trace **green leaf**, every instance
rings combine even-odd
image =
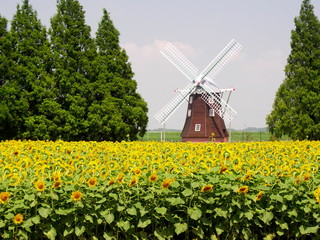
[[[4,227],[5,225],[4,221],[0,220],[0,228]]]
[[[33,194],[29,194],[31,195],[25,195],[24,198],[26,200],[31,201],[35,200],[35,195]]]
[[[196,220],[200,219],[202,215],[202,212],[199,208],[195,207],[193,208],[188,208],[188,213],[191,219]]]
[[[244,239],[245,239],[249,240],[251,235],[252,235],[250,229],[248,228],[242,228],[242,233],[244,237]]]
[[[188,227],[188,224],[186,223],[176,223],[175,225],[174,223],[175,229],[175,231],[177,235],[178,235],[186,231],[187,231]]]
[[[163,215],[166,214],[167,210],[167,208],[163,207],[159,207],[161,208],[158,207],[154,209],[156,210],[155,211],[158,213]]]
[[[117,211],[120,212],[124,210],[126,208],[124,206],[118,205],[117,207]]]
[[[304,212],[306,213],[310,213],[312,210],[307,206],[305,207],[304,208]]]
[[[67,227],[69,228],[65,228],[63,234],[64,237],[69,235],[73,233],[74,232],[74,228]]]
[[[56,214],[61,215],[67,215],[71,213],[75,210],[74,208],[66,209],[59,208],[55,210]]]
[[[249,211],[244,214],[247,219],[250,220],[253,218],[254,214],[250,211]]]
[[[88,215],[85,215],[85,219],[91,223],[93,223],[93,219],[92,216]]]
[[[210,240],[217,240],[219,239],[215,236],[217,235],[211,235]]]
[[[135,216],[137,215],[137,211],[135,207],[131,206],[133,207],[129,208],[126,210],[128,214]]]
[[[264,211],[262,217],[259,218],[266,224],[270,224],[268,223],[273,219],[273,215],[274,216],[272,212]]]
[[[51,212],[51,209],[41,207],[41,208],[38,209],[39,215],[44,218],[47,218]]]
[[[191,196],[193,193],[194,192],[190,189],[186,189],[181,193],[186,197]]]
[[[55,228],[51,226],[52,227],[48,230],[50,231],[44,231],[44,233],[50,240],[54,240],[56,236],[57,235],[56,230]]]
[[[139,221],[137,227],[141,228],[145,228],[146,227],[150,224],[151,224],[151,220],[149,219],[144,219],[146,220],[139,219]]]
[[[284,196],[284,198],[290,201],[293,199],[293,195],[289,194],[288,194]]]
[[[31,218],[31,219],[34,224],[39,224],[40,222],[40,217],[41,216],[37,215]]]
[[[173,198],[167,198],[166,200],[172,204],[170,205],[176,206],[174,205],[185,204],[185,201],[181,198],[179,197],[175,198],[171,197]]]
[[[118,223],[117,221],[117,226],[121,228],[127,232],[130,228],[130,222],[128,221],[119,221]]]
[[[278,195],[272,194],[271,193],[270,197],[273,201],[274,200],[278,201],[282,203],[283,201],[283,197],[281,195],[277,194]]]
[[[281,227],[277,226],[276,229],[276,231],[277,235],[281,236],[285,234],[285,232],[282,228],[281,230]]]
[[[109,240],[114,240],[115,238],[113,234],[113,233],[108,232],[104,232],[103,235],[104,239]]]
[[[75,229],[75,233],[77,237],[78,235],[78,237],[84,233],[86,229],[85,226],[81,225],[83,226],[78,227],[80,226],[76,226]]]
[[[292,211],[288,211],[288,215],[291,217],[297,217],[298,215],[298,214],[294,208]]]
[[[222,208],[215,208],[215,211],[218,216],[222,217],[227,218],[227,216],[228,212],[225,210],[220,209]]]
[[[299,229],[300,233],[304,235],[307,234],[317,233],[317,232],[319,228],[319,226],[310,227],[306,227],[302,225],[299,227]]]
[[[166,240],[167,239],[164,233],[164,232],[159,229],[156,229],[154,232],[155,237],[157,237],[157,239],[162,240]]]
[[[225,226],[221,224],[219,224],[215,226],[215,229],[218,235],[221,235],[225,230]]]
[[[13,213],[9,213],[5,215],[5,218],[8,219],[12,220],[14,218],[14,214]]]
[[[109,196],[110,197],[115,198],[113,199],[118,200],[118,195],[114,193],[110,193]]]
[[[30,218],[28,219],[23,222],[23,226],[27,228],[28,228],[34,225],[34,224]]]
[[[114,220],[115,216],[114,218],[114,214],[110,213],[104,216],[104,217],[108,224],[111,224]]]

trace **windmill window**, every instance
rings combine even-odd
[[[201,127],[201,124],[195,124],[195,131],[200,131]]]
[[[214,109],[209,109],[209,115],[210,117],[214,117],[215,113],[214,114]]]
[[[193,100],[193,96],[190,96],[189,101],[190,104],[192,104]]]
[[[187,115],[189,118],[191,115],[191,109],[189,109]]]

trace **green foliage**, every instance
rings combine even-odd
[[[121,49],[119,45],[119,32],[114,26],[112,21],[109,16],[108,12],[104,8],[103,12],[103,16],[96,34],[96,41],[99,52],[98,50],[97,64],[99,68],[99,77],[105,81],[107,86],[110,91],[111,101],[115,103],[115,107],[123,111],[117,111],[113,116],[119,119],[118,125],[112,126],[113,130],[111,136],[113,140],[123,139],[128,134],[130,140],[137,140],[137,135],[143,136],[146,130],[148,119],[146,113],[148,110],[147,105],[137,92],[137,83],[132,79],[134,75],[131,68],[131,65],[128,61],[128,57],[124,49]]]
[[[0,90],[2,94],[1,103],[1,126],[3,128],[3,133],[0,139],[21,138],[27,137],[32,138],[38,138],[34,134],[30,134],[30,123],[34,119],[39,118],[39,109],[44,99],[51,97],[51,80],[48,76],[47,70],[49,63],[49,53],[50,51],[45,28],[40,23],[35,12],[29,4],[28,0],[24,0],[22,6],[17,6],[17,11],[12,20],[10,33],[7,34],[7,39],[10,43],[10,47],[2,42],[7,52],[5,60],[7,64],[5,68],[3,68],[5,79],[2,80]]]
[[[77,0],[58,0],[57,5],[57,13],[51,18],[51,26],[49,30],[50,42],[47,37],[47,32],[38,19],[28,0],[24,0],[22,6],[18,5],[16,13],[13,18],[10,32],[7,31],[7,20],[0,16],[0,93],[2,97],[0,101],[0,139],[41,139],[54,140],[58,139],[71,140],[105,140],[120,141],[125,139],[136,140],[138,135],[143,136],[147,123],[147,105],[137,92],[137,84],[133,77],[133,73],[125,51],[119,47],[119,35],[105,9],[97,34],[97,39],[91,38],[90,27],[85,24],[85,12]]]
[[[309,0],[304,0],[301,6],[300,16],[295,18],[295,30],[292,31],[291,38],[291,52],[288,58],[288,62],[285,68],[286,78],[277,91],[272,111],[267,117],[267,124],[272,134],[278,137],[286,134],[294,140],[301,140],[305,139],[316,140],[320,140],[320,109],[319,105],[320,99],[320,49],[319,45],[320,39],[320,23],[314,12]]]

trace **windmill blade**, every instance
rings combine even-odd
[[[198,74],[198,70],[182,53],[174,46],[169,42],[167,44],[160,52],[181,72],[191,81],[192,81],[196,78]]]
[[[230,61],[242,48],[242,46],[237,42],[233,39],[214,59],[200,74],[203,80],[206,77],[210,77],[208,78],[214,79],[218,73],[222,70],[225,65],[230,62]]]
[[[235,117],[237,113],[236,112],[233,108],[229,105],[216,93],[205,84],[201,85],[201,86],[205,91],[202,93],[201,98],[224,120],[226,124],[230,123]]]
[[[196,86],[192,84],[188,84],[183,90],[180,90],[179,94],[175,97],[166,105],[155,115],[155,118],[162,124],[164,124],[168,119],[179,107],[184,101],[192,92]]]

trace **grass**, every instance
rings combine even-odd
[[[275,140],[270,133],[266,131],[262,132],[254,132],[234,131],[236,132],[231,132],[231,137],[229,137],[229,142],[257,142],[270,141]],[[160,141],[177,142],[181,141],[180,133],[182,132],[178,131],[169,131],[164,133],[160,131],[147,131],[144,137],[139,139],[141,141]],[[280,140],[284,141],[289,140],[288,136],[283,136]]]

